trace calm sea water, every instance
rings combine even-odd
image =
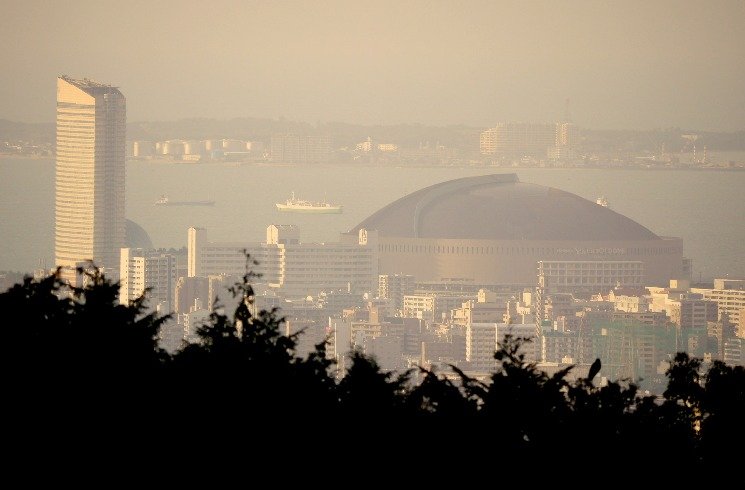
[[[211,241],[263,241],[268,224],[297,224],[303,241],[326,242],[338,241],[338,233],[346,231],[383,206],[411,192],[432,184],[465,176],[513,172],[523,181],[562,189],[594,201],[599,196],[606,196],[611,208],[637,221],[658,234],[683,237],[685,254],[694,260],[694,278],[734,277],[745,278],[745,171],[558,169],[521,168],[505,169],[474,168],[341,166],[331,165],[303,166],[277,166],[214,164],[181,164],[128,161],[127,166],[126,212],[128,217],[147,231],[156,247],[179,248],[185,245],[188,226],[207,227]],[[54,187],[54,159],[0,159],[0,270],[30,271],[42,264],[53,265]],[[344,213],[337,215],[307,215],[277,212],[274,204],[288,198],[293,190],[298,197],[313,200],[324,199],[344,205]],[[163,194],[174,200],[216,200],[215,206],[155,206],[154,202]]]

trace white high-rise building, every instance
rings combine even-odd
[[[267,229],[267,242],[224,243],[210,242],[207,237],[207,230],[193,227],[188,229],[188,277],[203,277],[222,274],[241,277],[246,271],[247,263],[244,251],[259,264],[248,264],[252,271],[261,275],[261,280],[271,289],[288,297],[302,297],[318,294],[322,291],[345,291],[358,295],[373,292],[377,278],[377,247],[372,236],[368,239],[367,234],[360,234],[357,238],[342,234],[343,241],[332,243],[302,243],[299,239],[299,231],[295,225],[269,225]]]
[[[73,283],[77,280],[74,268],[90,260],[110,277],[116,276],[119,268],[120,249],[125,246],[125,163],[126,103],[125,98],[118,88],[87,79],[78,80],[62,76],[57,79],[55,213],[55,265],[63,267],[62,278]]]
[[[718,306],[718,314],[720,321],[725,314],[731,323],[738,327],[738,337],[745,338],[745,280],[714,279],[714,289],[692,288],[690,292],[702,294],[703,298],[715,301]]]
[[[527,155],[545,158],[550,150],[556,146],[557,136],[557,125],[549,123],[531,123],[508,122],[499,123],[494,127],[486,130],[480,134],[480,147],[482,155],[514,156],[519,157]]]
[[[466,328],[466,359],[470,364],[471,371],[492,373],[496,368],[497,362],[494,355],[500,343],[504,341],[506,335],[511,335],[515,338],[529,339],[529,342],[523,343],[520,349],[527,362],[538,362],[541,358],[540,340],[537,342],[539,330],[536,324],[475,323],[471,323]]]
[[[174,307],[174,294],[176,278],[176,259],[173,255],[156,251],[147,251],[140,249],[122,248],[120,264],[120,303],[125,305],[138,298],[149,289],[147,306],[154,308],[160,305],[162,314],[170,313]]]

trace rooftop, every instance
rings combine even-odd
[[[621,240],[657,240],[662,239],[642,225],[610,209],[571,193],[550,187],[520,182],[516,174],[493,174],[452,180],[416,191],[384,207],[351,229],[349,233],[356,233],[362,228],[379,231],[381,236],[423,238],[505,240],[608,241]]]

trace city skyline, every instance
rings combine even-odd
[[[392,372],[413,367],[454,366],[478,380],[500,366],[493,354],[502,335],[510,333],[535,340],[536,348],[525,351],[528,360],[549,371],[571,364],[588,367],[593,358],[610,361],[602,370],[604,380],[631,379],[658,393],[664,384],[663,368],[676,350],[738,366],[743,364],[742,279],[714,278],[714,288],[699,283],[693,288],[692,261],[685,256],[682,239],[661,235],[609,208],[605,198],[593,202],[560,190],[521,182],[515,174],[504,173],[457,178],[414,191],[386,205],[340,235],[338,242],[303,242],[296,224],[270,224],[264,242],[251,244],[207,240],[207,228],[189,226],[186,251],[163,252],[151,246],[126,248],[124,205],[126,100],[117,87],[86,78],[58,77],[55,203],[55,265],[64,267],[61,279],[81,285],[73,269],[90,260],[121,285],[119,300],[123,307],[137,303],[142,296],[152,311],[175,314],[163,323],[158,342],[177,353],[182,341],[194,341],[201,325],[223,306],[216,297],[245,270],[249,256],[255,261],[256,289],[252,289],[254,311],[268,311],[281,304],[285,335],[306,334],[296,348],[304,356],[331,334],[331,349],[323,355],[339,364],[338,377],[347,373],[347,347],[377,358],[381,369]],[[573,146],[571,126],[557,125],[500,126],[489,130],[480,150],[544,154],[547,145],[568,150]],[[384,283],[401,281],[395,299]]]
[[[508,456],[496,458],[514,473],[541,468],[537,482],[555,486],[573,472],[594,485],[596,470],[634,457],[630,468],[615,464],[621,484],[744,483],[731,442],[745,440],[745,198],[745,0],[679,0],[600,2],[593,0],[352,1],[186,0],[72,0],[67,3],[9,0],[0,19],[4,75],[0,81],[0,301],[8,319],[11,417],[26,425],[108,428],[90,420],[93,413],[147,406],[186,427],[195,414],[239,413],[245,427],[276,418],[279,437],[348,420],[363,421],[360,441],[423,441],[422,447],[470,447],[489,436]],[[408,429],[424,421],[425,439]],[[53,416],[37,416],[37,407],[52,408]]]
[[[1,118],[29,122],[49,121],[53,116],[48,80],[60,73],[116,81],[133,101],[128,109],[131,121],[245,117],[278,118],[315,122],[357,122],[363,124],[423,124],[489,127],[500,121],[540,122],[561,120],[569,98],[572,118],[579,126],[606,129],[685,127],[706,131],[737,131],[745,128],[745,71],[740,26],[745,18],[745,5],[740,2],[626,2],[617,4],[576,1],[563,3],[471,2],[465,8],[441,2],[380,3],[374,8],[358,3],[336,3],[329,10],[298,2],[217,2],[212,16],[190,3],[161,2],[155,5],[76,1],[65,5],[12,1],[0,23],[7,48],[2,56],[9,69],[0,87]]]

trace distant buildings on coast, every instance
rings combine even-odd
[[[534,158],[553,161],[567,161],[572,160],[578,156],[579,148],[579,130],[572,122],[560,122],[555,124],[541,123],[500,123],[495,126],[484,131],[480,134],[480,152],[484,157],[511,161],[516,158],[521,159]]]
[[[745,147],[737,145],[743,136],[730,133],[695,134],[676,130],[654,131],[603,131],[581,128],[570,122],[544,123],[501,122],[490,128],[450,127],[446,128],[406,127],[396,129],[359,127],[351,135],[348,127],[342,134],[331,128],[309,128],[305,130],[292,126],[280,130],[260,129],[256,135],[247,134],[245,138],[155,139],[132,138],[127,142],[126,155],[129,159],[158,162],[197,163],[242,162],[282,165],[286,164],[393,165],[525,168],[529,167],[679,169],[745,169]],[[39,158],[54,156],[53,128],[48,130],[41,125],[20,125],[14,130],[13,123],[8,123],[10,128],[5,140],[0,142],[0,157]],[[371,136],[368,131],[385,135]],[[140,136],[143,130],[139,129],[134,132]]]
[[[148,141],[136,140],[131,143],[131,154],[134,158],[141,159],[161,157],[187,162],[198,162],[204,160],[221,160],[225,161],[250,159],[257,160],[266,158],[264,143],[230,139],[209,139],[207,140],[182,140]]]
[[[542,123],[503,122],[481,131],[474,129],[465,132],[460,143],[445,144],[427,139],[419,141],[414,145],[401,143],[392,138],[381,140],[368,136],[353,142],[342,143],[340,137],[331,133],[276,132],[262,140],[217,139],[189,140],[176,139],[159,141],[135,140],[128,143],[128,155],[133,159],[187,163],[233,162],[248,162],[274,164],[365,164],[382,165],[520,167],[691,169],[745,169],[745,150],[740,157],[732,154],[722,155],[694,145],[698,135],[679,135],[680,149],[672,149],[663,142],[656,147],[634,150],[635,142],[590,141],[587,134],[572,122]]]

